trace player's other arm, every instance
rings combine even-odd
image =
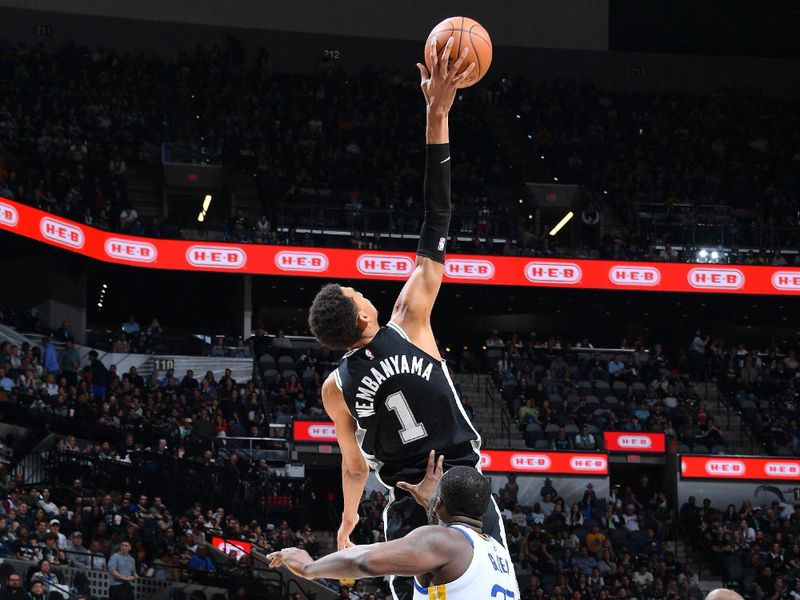
[[[430,328],[430,315],[440,288],[444,271],[445,251],[451,215],[449,127],[449,114],[459,82],[470,73],[475,66],[471,65],[460,75],[456,75],[467,53],[466,49],[450,68],[447,61],[453,41],[451,37],[444,49],[441,60],[436,56],[435,41],[430,48],[432,68],[430,74],[424,65],[418,64],[422,79],[421,86],[426,102],[426,157],[424,191],[424,221],[421,229],[415,268],[399,296],[393,311],[392,320],[402,327],[413,339]]]
[[[335,424],[336,434],[342,457],[342,483],[344,503],[342,522],[337,535],[337,543],[340,550],[353,545],[349,537],[359,520],[358,508],[369,473],[369,469],[356,441],[356,424],[346,405],[342,391],[337,387],[333,373],[326,379],[322,389],[322,398],[325,410]]]
[[[353,547],[333,553],[315,561],[304,551],[293,548],[280,551],[269,555],[270,566],[275,567],[283,564],[294,574],[308,579],[325,578],[332,579],[374,577],[389,575],[411,576],[438,571],[460,556],[467,548],[463,548],[457,544],[446,528],[439,526],[426,526],[414,530],[404,537],[393,541]]]

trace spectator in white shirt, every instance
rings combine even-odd
[[[42,492],[41,496],[38,502],[39,507],[48,515],[52,517],[58,515],[59,512],[58,507],[50,498],[50,493],[49,489],[45,488]]]

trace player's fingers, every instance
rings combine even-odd
[[[438,460],[437,463],[436,468],[434,473],[435,477],[440,478],[443,472],[444,455],[441,455]]]
[[[454,63],[450,72],[454,74],[458,73],[459,70],[463,62],[468,54],[469,50],[466,46],[462,50],[456,61]]]
[[[460,83],[467,79],[471,73],[476,67],[476,63],[470,63],[470,65],[460,74],[453,78],[453,83]]]
[[[443,78],[447,78],[450,53],[454,42],[454,37],[450,36],[442,52],[441,59],[441,64],[440,64],[442,76]]]
[[[431,450],[428,456],[426,471],[426,475],[432,474],[435,468],[435,450]]]
[[[431,40],[430,53],[431,74],[433,75],[436,72],[438,63],[438,57],[436,51],[436,40],[435,38]]]
[[[397,488],[407,491],[411,491],[411,485],[406,482],[397,482],[396,485]]]
[[[424,82],[431,77],[425,65],[421,64],[422,63],[417,63],[416,65],[420,72],[421,78],[421,83],[425,83]]]

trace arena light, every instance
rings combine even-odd
[[[201,223],[204,222],[205,217],[210,207],[212,200],[212,195],[207,194],[204,199],[203,206],[202,204],[202,209],[198,215],[197,221]]]
[[[550,236],[554,236],[572,219],[574,215],[573,211],[569,211],[562,219],[549,233]]]

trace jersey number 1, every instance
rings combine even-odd
[[[428,436],[424,425],[416,421],[407,401],[402,392],[397,392],[388,396],[385,403],[388,408],[396,413],[402,427],[398,432],[404,445]]]

